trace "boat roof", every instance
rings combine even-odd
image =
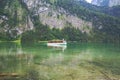
[[[47,41],[50,42],[63,42],[65,40],[49,40],[51,41]]]

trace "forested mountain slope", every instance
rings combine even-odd
[[[0,39],[7,39],[7,40],[11,39],[16,39],[20,38],[24,41],[28,39],[31,39],[31,41],[47,40],[54,39],[60,39],[65,38],[66,40],[75,41],[97,42],[113,42],[118,43],[120,40],[120,23],[119,14],[120,8],[119,6],[111,7],[112,8],[106,7],[100,7],[87,3],[83,0],[84,1],[78,0],[14,0],[16,1],[10,0],[3,0],[5,1],[0,1],[0,27]]]
[[[26,7],[25,5],[26,4],[21,1],[23,0],[0,0],[0,39],[3,40],[1,39],[6,40],[13,40],[18,38],[18,34],[19,35],[24,32],[24,31],[29,30],[33,28],[31,20],[28,14],[29,14],[29,12]]]
[[[58,0],[55,2],[53,3],[57,5],[56,6],[62,7],[63,8],[69,12],[74,15],[76,15],[80,18],[84,20],[92,22],[94,30],[93,28],[93,31],[94,35],[95,33],[94,37],[97,37],[98,40],[101,39],[104,41],[109,40],[113,40],[113,41],[115,40],[116,42],[116,39],[119,40],[120,32],[119,33],[120,29],[120,22],[119,18],[113,16],[107,15],[109,14],[104,14],[104,13],[100,11],[95,11],[93,8],[93,10],[86,8],[85,4],[84,6],[81,6],[81,0],[80,2],[71,0],[64,0],[66,1],[62,0]],[[52,2],[51,4],[53,4]]]

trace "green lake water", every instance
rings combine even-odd
[[[6,43],[0,43],[0,80],[120,80],[120,45],[116,44],[112,44],[94,43],[68,43],[67,46],[58,46],[56,47],[52,46],[48,46],[44,44],[46,43],[30,44],[26,44]]]

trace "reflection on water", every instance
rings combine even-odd
[[[0,43],[0,51],[4,53],[5,54],[17,54],[22,53],[21,46],[20,44],[10,43]],[[1,53],[0,53],[1,56],[3,54]]]
[[[50,45],[47,47],[52,48],[62,50],[64,53],[64,51],[67,47],[67,45]]]
[[[119,45],[109,44],[101,44],[93,43],[95,44],[89,43],[70,43],[66,46],[47,46],[41,43],[37,44],[29,45],[27,44],[23,46],[19,44],[11,43],[0,43],[0,79],[4,79],[20,80],[64,80],[80,80],[78,79],[85,80],[119,80],[120,78],[120,47]]]
[[[0,80],[24,80],[31,79],[35,76],[30,76],[31,74],[36,73],[35,70],[31,69],[33,68],[33,55],[31,54],[25,54],[23,50],[22,49],[21,45],[20,44],[12,43],[0,43]],[[35,71],[31,73],[30,71]],[[35,78],[37,78],[36,76]]]

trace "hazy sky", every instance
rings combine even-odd
[[[90,3],[91,3],[92,0],[85,0]]]

